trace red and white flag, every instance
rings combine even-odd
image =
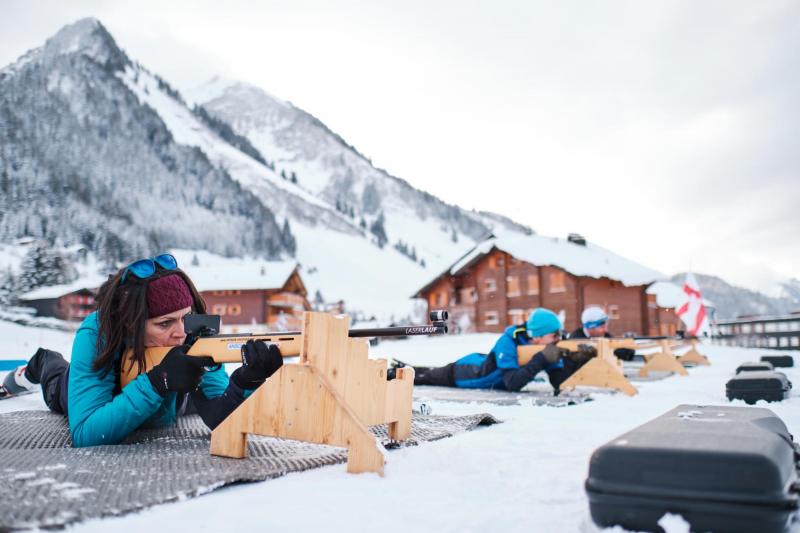
[[[683,287],[683,291],[687,297],[687,301],[680,307],[676,311],[676,315],[687,325],[687,332],[689,335],[698,336],[708,328],[708,323],[706,311],[700,291],[699,286],[693,274],[687,273],[685,282]]]

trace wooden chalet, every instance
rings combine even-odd
[[[610,318],[609,331],[616,335],[631,333],[651,335],[659,334],[659,321],[651,313],[649,305],[653,300],[646,292],[649,285],[664,275],[588,243],[581,236],[571,235],[567,240],[533,235],[515,235],[498,238],[493,236],[476,246],[414,295],[427,301],[429,310],[445,308],[449,311],[453,330],[464,332],[502,332],[505,327],[524,322],[535,307],[546,307],[563,316],[565,330],[571,331],[580,326],[580,314],[586,306],[597,305],[605,309]]]
[[[52,317],[69,321],[81,321],[96,309],[95,297],[99,287],[107,278],[100,276],[89,278],[81,279],[69,284],[41,287],[20,296],[19,300],[21,305],[35,309],[37,316]]]
[[[221,315],[224,332],[243,332],[253,330],[283,331],[300,329],[303,312],[312,309],[307,297],[307,291],[299,272],[299,264],[291,262],[249,262],[230,259],[225,266],[216,265],[212,267],[190,266],[182,267],[194,282],[205,301],[208,313]]]

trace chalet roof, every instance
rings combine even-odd
[[[19,299],[25,301],[30,301],[48,299],[53,299],[82,290],[95,290],[101,286],[108,278],[107,276],[93,275],[94,276],[82,277],[75,281],[68,284],[55,285],[51,286],[41,287],[20,295]]]
[[[574,275],[596,278],[607,278],[619,281],[628,286],[646,285],[665,277],[662,273],[644,266],[591,243],[584,245],[576,244],[565,239],[544,236],[536,234],[530,235],[509,234],[491,237],[480,243],[458,260],[453,265],[418,292],[419,295],[443,275],[456,276],[495,249],[503,251],[517,259],[538,266],[552,266],[560,268]]]
[[[294,261],[271,261],[249,258],[228,258],[205,252],[196,252],[184,250],[173,250],[169,251],[175,256],[181,269],[190,277],[199,291],[232,290],[281,289],[298,267],[298,263]],[[197,265],[192,265],[194,256],[197,258]]]
[[[248,258],[228,258],[202,251],[170,250],[177,260],[180,267],[192,280],[199,291],[279,289],[284,286],[298,267],[298,263],[293,261],[270,261]],[[108,277],[95,275],[81,278],[70,284],[42,287],[22,295],[19,299],[27,301],[55,298],[83,289],[98,289]],[[192,265],[193,257],[197,257],[197,265]]]

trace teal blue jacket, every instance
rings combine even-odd
[[[92,365],[97,356],[98,320],[96,311],[85,318],[77,331],[73,345],[68,380],[68,419],[73,446],[80,447],[119,443],[130,433],[139,427],[159,427],[174,424],[176,420],[176,393],[169,392],[164,398],[155,390],[145,374],[140,375],[115,396],[116,376],[114,371],[106,372],[93,370]],[[207,399],[215,398],[225,393],[229,383],[228,376],[223,367],[204,374],[200,389]]]

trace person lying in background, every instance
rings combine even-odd
[[[176,423],[177,416],[197,412],[211,430],[229,415],[249,394],[282,366],[283,359],[277,346],[259,341],[250,341],[242,347],[243,365],[229,375],[209,357],[188,356],[183,320],[190,313],[205,314],[205,304],[189,277],[180,269],[173,255],[162,254],[153,258],[141,259],[120,270],[100,287],[96,300],[99,309],[87,316],[76,332],[69,364],[58,352],[40,348],[24,367],[8,374],[2,386],[5,392],[12,395],[40,383],[45,402],[51,411],[68,416],[73,446],[79,447],[118,443],[139,427],[160,427]],[[132,351],[132,359],[124,361],[124,365],[138,365],[140,374],[123,389],[120,384],[122,355]],[[145,372],[145,350],[149,347],[172,347],[161,362]]]
[[[608,331],[608,325],[609,317],[601,307],[597,306],[589,306],[584,309],[581,315],[582,326],[578,328],[569,334],[569,339],[612,338],[612,335]],[[614,350],[615,357],[625,361],[631,361],[635,354],[635,350],[628,348],[618,348]]]
[[[472,353],[442,367],[431,367],[413,366],[415,373],[414,385],[435,385],[452,387],[519,391],[543,371],[547,374],[551,384],[557,392],[561,383],[591,358],[591,346],[572,353],[559,347],[555,344],[562,339],[560,321],[557,315],[549,309],[537,308],[530,315],[526,323],[507,327],[488,354]],[[523,366],[518,363],[517,347],[531,344],[546,346]],[[410,366],[396,360],[388,370],[389,379],[395,378],[397,367]]]

